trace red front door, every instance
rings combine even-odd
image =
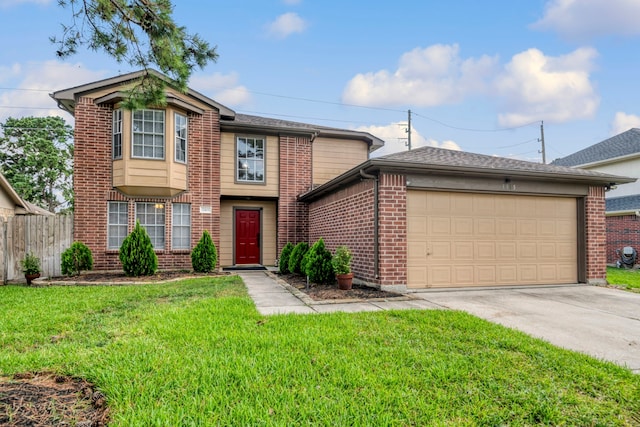
[[[236,210],[235,217],[235,264],[260,264],[260,222],[260,210]]]

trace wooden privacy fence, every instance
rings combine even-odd
[[[25,216],[21,215],[10,218],[5,222],[0,222],[0,278],[4,284],[10,281],[24,280],[20,262],[28,252],[32,252],[41,260],[41,275],[44,277],[61,276],[61,270],[60,265],[62,252],[71,246],[73,239],[73,215],[37,216]]]

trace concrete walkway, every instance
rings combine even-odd
[[[397,309],[446,309],[461,310],[493,322],[522,331],[558,346],[577,351],[630,368],[633,372],[640,373],[640,295],[619,290],[585,285],[499,289],[437,290],[417,292],[398,298],[363,301],[315,301],[269,272],[261,271],[238,271],[238,275],[242,278],[259,312],[264,315],[294,313],[304,314],[338,312],[379,311]]]
[[[404,309],[428,309],[443,308],[435,304],[418,297],[406,296],[398,298],[386,299],[378,299],[367,301],[345,301],[338,302],[316,301],[267,272],[263,271],[238,271],[237,273],[242,279],[247,287],[249,294],[253,300],[259,312],[264,315],[294,313],[303,314],[337,312],[350,312],[373,311]]]

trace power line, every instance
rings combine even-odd
[[[525,124],[518,126],[502,128],[486,129],[467,128],[454,126],[450,125],[439,120],[422,115],[414,112],[415,115],[428,120],[432,121],[441,125],[449,128],[463,131],[482,132],[499,132],[513,130],[522,128],[530,126],[539,123],[539,121],[535,121]]]

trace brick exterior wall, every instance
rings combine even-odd
[[[128,223],[130,232],[135,224],[135,202],[156,202],[165,204],[165,249],[156,249],[160,269],[191,269],[190,250],[171,250],[172,203],[190,203],[192,220],[191,247],[196,245],[204,229],[210,232],[215,243],[219,248],[220,230],[220,143],[219,116],[217,111],[206,111],[204,115],[190,114],[188,126],[188,190],[171,198],[159,198],[129,197],[112,187],[111,143],[112,107],[95,105],[92,99],[80,98],[76,104],[75,115],[74,189],[75,193],[74,220],[74,239],[84,242],[92,250],[95,270],[118,270],[122,268],[118,256],[118,250],[107,250],[107,218],[109,201],[128,202]],[[211,206],[211,214],[200,213],[200,206]]]
[[[324,239],[326,247],[333,253],[338,245],[345,245],[352,251],[352,270],[356,278],[372,283],[380,284],[374,273],[374,180],[365,180],[349,186],[314,202],[309,205],[309,242],[314,242],[321,237]]]
[[[384,287],[390,288],[395,287],[402,288],[407,286],[407,221],[406,217],[407,201],[406,179],[405,175],[400,175],[381,173],[379,180],[379,254],[380,264],[379,269],[380,280]]]
[[[337,191],[311,203],[309,207],[310,229],[309,235],[311,243],[323,236],[328,249],[332,251],[339,245],[347,245],[353,253],[352,270],[356,279],[388,289],[405,289],[407,278],[406,266],[407,262],[406,231],[406,178],[402,175],[395,175],[382,173],[379,177],[378,184],[379,203],[378,208],[378,244],[379,256],[378,277],[376,277],[374,254],[375,249],[374,232],[374,180],[364,180]]]
[[[607,264],[615,264],[619,258],[616,252],[626,246],[630,246],[640,253],[640,218],[634,215],[625,215],[621,216],[610,216],[606,217],[607,252]]]
[[[309,240],[309,212],[307,203],[297,202],[297,196],[310,190],[312,185],[312,159],[311,142],[309,138],[283,135],[279,139],[279,164],[280,169],[279,182],[277,250],[279,256],[281,250],[288,241],[294,244]]]
[[[607,239],[606,234],[605,211],[605,200],[604,196],[605,192],[603,187],[590,187],[585,202],[585,206],[586,222],[585,226],[586,240],[586,277],[587,283],[594,284],[602,284],[606,283]]]

